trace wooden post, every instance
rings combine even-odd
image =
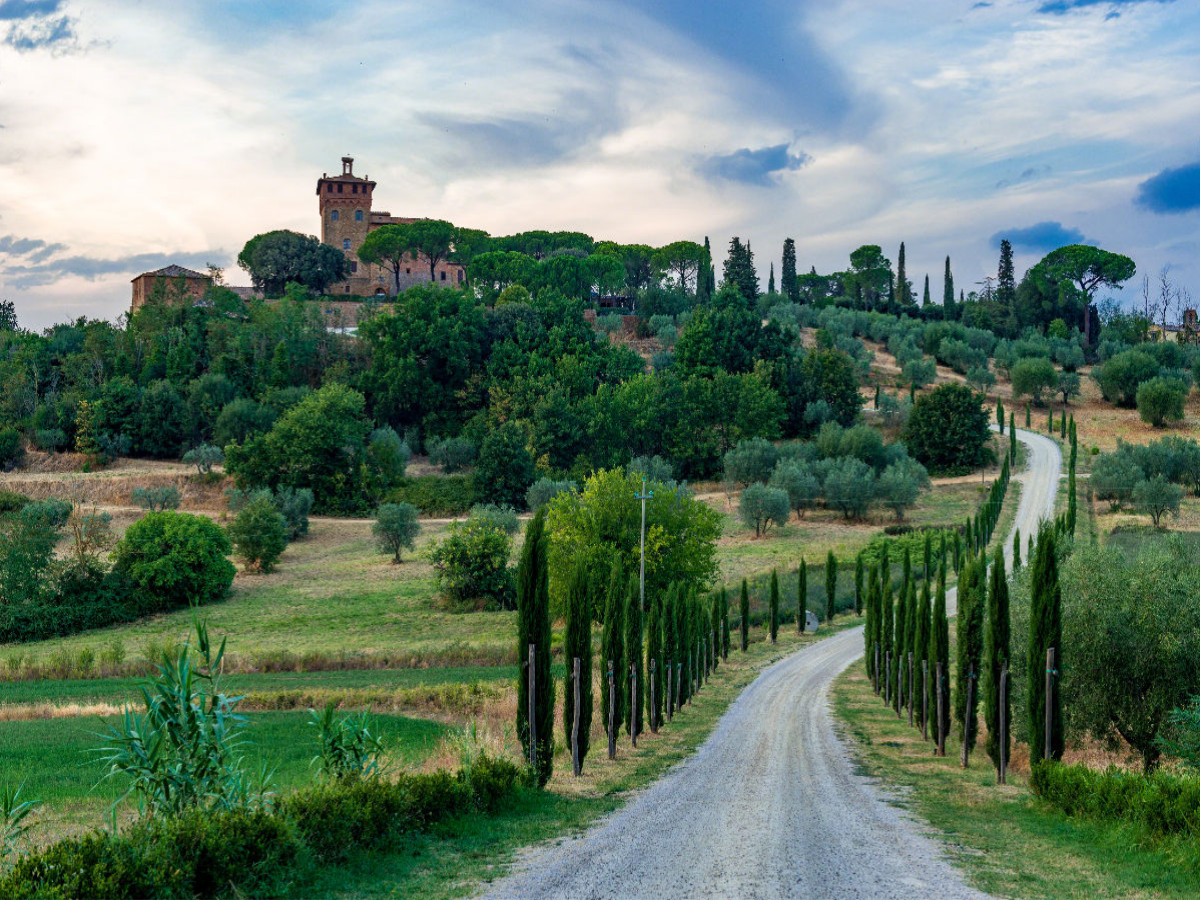
[[[577,777],[581,774],[581,762],[579,750],[580,707],[581,703],[580,668],[580,659],[576,656],[573,660],[573,674],[572,679],[574,704],[573,708],[572,741],[573,774]]]
[[[614,661],[609,659],[607,666],[608,690],[609,694],[608,715],[608,756],[610,760],[615,758],[616,748],[615,713],[615,688]]]
[[[880,667],[880,647],[877,641],[874,646],[874,657],[873,678],[875,695],[879,697],[880,691],[880,679],[879,675]]]
[[[679,705],[680,682],[683,674],[683,666],[682,662],[678,662],[676,665],[674,690],[675,694],[675,706],[677,711],[681,711]]]
[[[943,663],[939,660],[936,665],[936,696],[937,718],[937,756],[945,757],[944,708],[943,683]]]
[[[913,704],[914,696],[914,660],[913,651],[908,651],[908,715],[910,728],[914,726],[914,708]]]
[[[1005,661],[1001,672],[999,688],[999,752],[998,783],[1006,784],[1006,771],[1007,761],[1006,757],[1007,731],[1008,724],[1006,715],[1007,699],[1008,665]]]
[[[964,732],[961,750],[961,766],[966,769],[969,764],[969,740],[972,729],[976,727],[974,712],[974,696],[976,676],[974,672],[969,672],[967,680],[967,700],[965,713]]]
[[[892,688],[891,681],[891,651],[890,649],[885,652],[885,685],[884,700],[885,704],[890,704]]]
[[[1055,663],[1056,649],[1050,646],[1046,652],[1045,691],[1045,712],[1044,759],[1048,760],[1052,759],[1053,695],[1053,683]]]
[[[637,745],[637,682],[636,663],[632,663],[630,667],[630,719],[629,728],[631,739],[631,744],[634,749]]]
[[[657,719],[656,692],[656,660],[650,659],[650,709],[651,729],[653,733],[657,733],[659,726]]]
[[[929,672],[927,659],[922,659],[923,683],[923,703],[922,726],[922,736],[923,740],[928,740],[928,723],[929,695],[928,676]]]
[[[666,721],[671,722],[674,711],[674,701],[672,688],[673,682],[673,672],[674,668],[670,659],[667,658],[664,671],[666,680],[665,685],[664,706],[666,710]]]
[[[530,767],[536,774],[537,768],[536,701],[535,644],[531,643],[528,648],[528,713],[530,744]]]

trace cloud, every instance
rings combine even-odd
[[[990,242],[997,248],[1002,240],[1007,239],[1016,248],[1034,251],[1049,251],[1070,244],[1090,243],[1079,229],[1064,227],[1060,222],[1044,221],[1027,227],[1006,229],[993,234]]]
[[[14,253],[28,253],[28,248],[36,250],[28,260],[14,265],[0,265],[0,281],[11,287],[26,288],[48,285],[68,276],[75,276],[90,281],[109,275],[126,274],[132,276],[173,264],[195,269],[204,269],[210,261],[228,258],[223,249],[202,252],[142,253],[113,258],[78,255],[46,259],[65,248],[60,244],[50,244],[34,239],[15,239],[5,237],[0,239],[0,252],[7,252],[4,242],[9,241]]]
[[[1051,173],[1052,167],[1046,163],[1041,165],[1031,166],[1024,169],[1018,175],[1002,179],[996,182],[995,187],[998,189],[1003,189],[1023,182],[1035,180]]]
[[[1107,20],[1119,17],[1118,7],[1134,6],[1146,3],[1170,3],[1174,0],[1048,0],[1038,7],[1038,12],[1061,15],[1076,9],[1098,6],[1108,6],[1113,8],[1105,18]]]
[[[1135,204],[1158,214],[1183,213],[1200,207],[1200,163],[1192,163],[1176,168],[1168,168],[1139,184]]]
[[[19,256],[25,255],[37,251],[43,254],[61,249],[63,245],[59,244],[47,244],[44,240],[29,238],[20,238],[10,235],[0,236],[0,254]]]
[[[811,157],[803,152],[791,153],[786,143],[754,150],[743,148],[729,154],[712,156],[702,161],[699,167],[700,171],[707,176],[751,185],[768,186],[774,182],[773,176],[780,172],[798,169],[811,161]]]
[[[57,15],[62,5],[62,0],[1,0],[0,5],[0,21],[6,21],[11,23],[0,39],[0,43],[7,44],[21,53],[47,47],[60,51],[70,49],[77,44],[74,19],[65,15]]]
[[[51,15],[57,12],[62,4],[62,0],[3,0],[0,4],[0,20],[9,21]]]

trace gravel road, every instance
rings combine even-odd
[[[815,643],[767,669],[739,696],[698,751],[625,806],[578,837],[532,850],[509,877],[490,886],[489,898],[683,898],[706,897],[769,898],[984,898],[967,886],[918,822],[889,802],[872,780],[857,773],[847,748],[836,735],[829,705],[829,689],[835,677],[862,655],[862,629],[856,628]],[[1052,512],[1062,458],[1057,445],[1046,437],[1018,430],[1029,456],[1016,521],[1024,540]]]

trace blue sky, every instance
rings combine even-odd
[[[1020,272],[1063,241],[1085,241],[1133,256],[1140,272],[1123,297],[1132,303],[1142,277],[1169,265],[1175,282],[1200,292],[1200,109],[1200,5],[1178,0],[927,0],[841,0],[707,4],[674,0],[566,2],[201,2],[150,4],[109,0],[0,0],[0,292],[31,327],[81,315],[115,318],[128,308],[130,277],[166,263],[225,265],[231,284],[248,280],[232,263],[245,239],[274,227],[316,232],[315,179],[349,153],[377,183],[377,203],[395,214],[438,216],[500,234],[532,228],[582,229],[598,237],[658,244],[708,235],[719,249],[735,234],[752,242],[763,276],[786,236],[795,238],[801,267],[845,269],[850,250],[874,242],[894,261],[902,240],[914,284],[930,273],[936,290],[947,253],[958,285],[969,288],[995,271],[998,240],[1012,240]]]

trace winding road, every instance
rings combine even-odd
[[[769,898],[980,898],[986,896],[968,887],[921,824],[893,804],[871,779],[856,773],[849,751],[835,732],[828,696],[833,679],[862,655],[862,627],[820,641],[769,667],[737,698],[698,751],[625,806],[578,837],[533,850],[510,876],[490,886],[490,898],[681,898],[708,897]],[[1017,430],[1027,450],[1027,468],[1013,479],[1023,483],[1015,524],[1025,540],[1053,510],[1062,460],[1058,446],[1045,436]],[[1011,554],[1012,532],[1006,538],[1006,553]]]

